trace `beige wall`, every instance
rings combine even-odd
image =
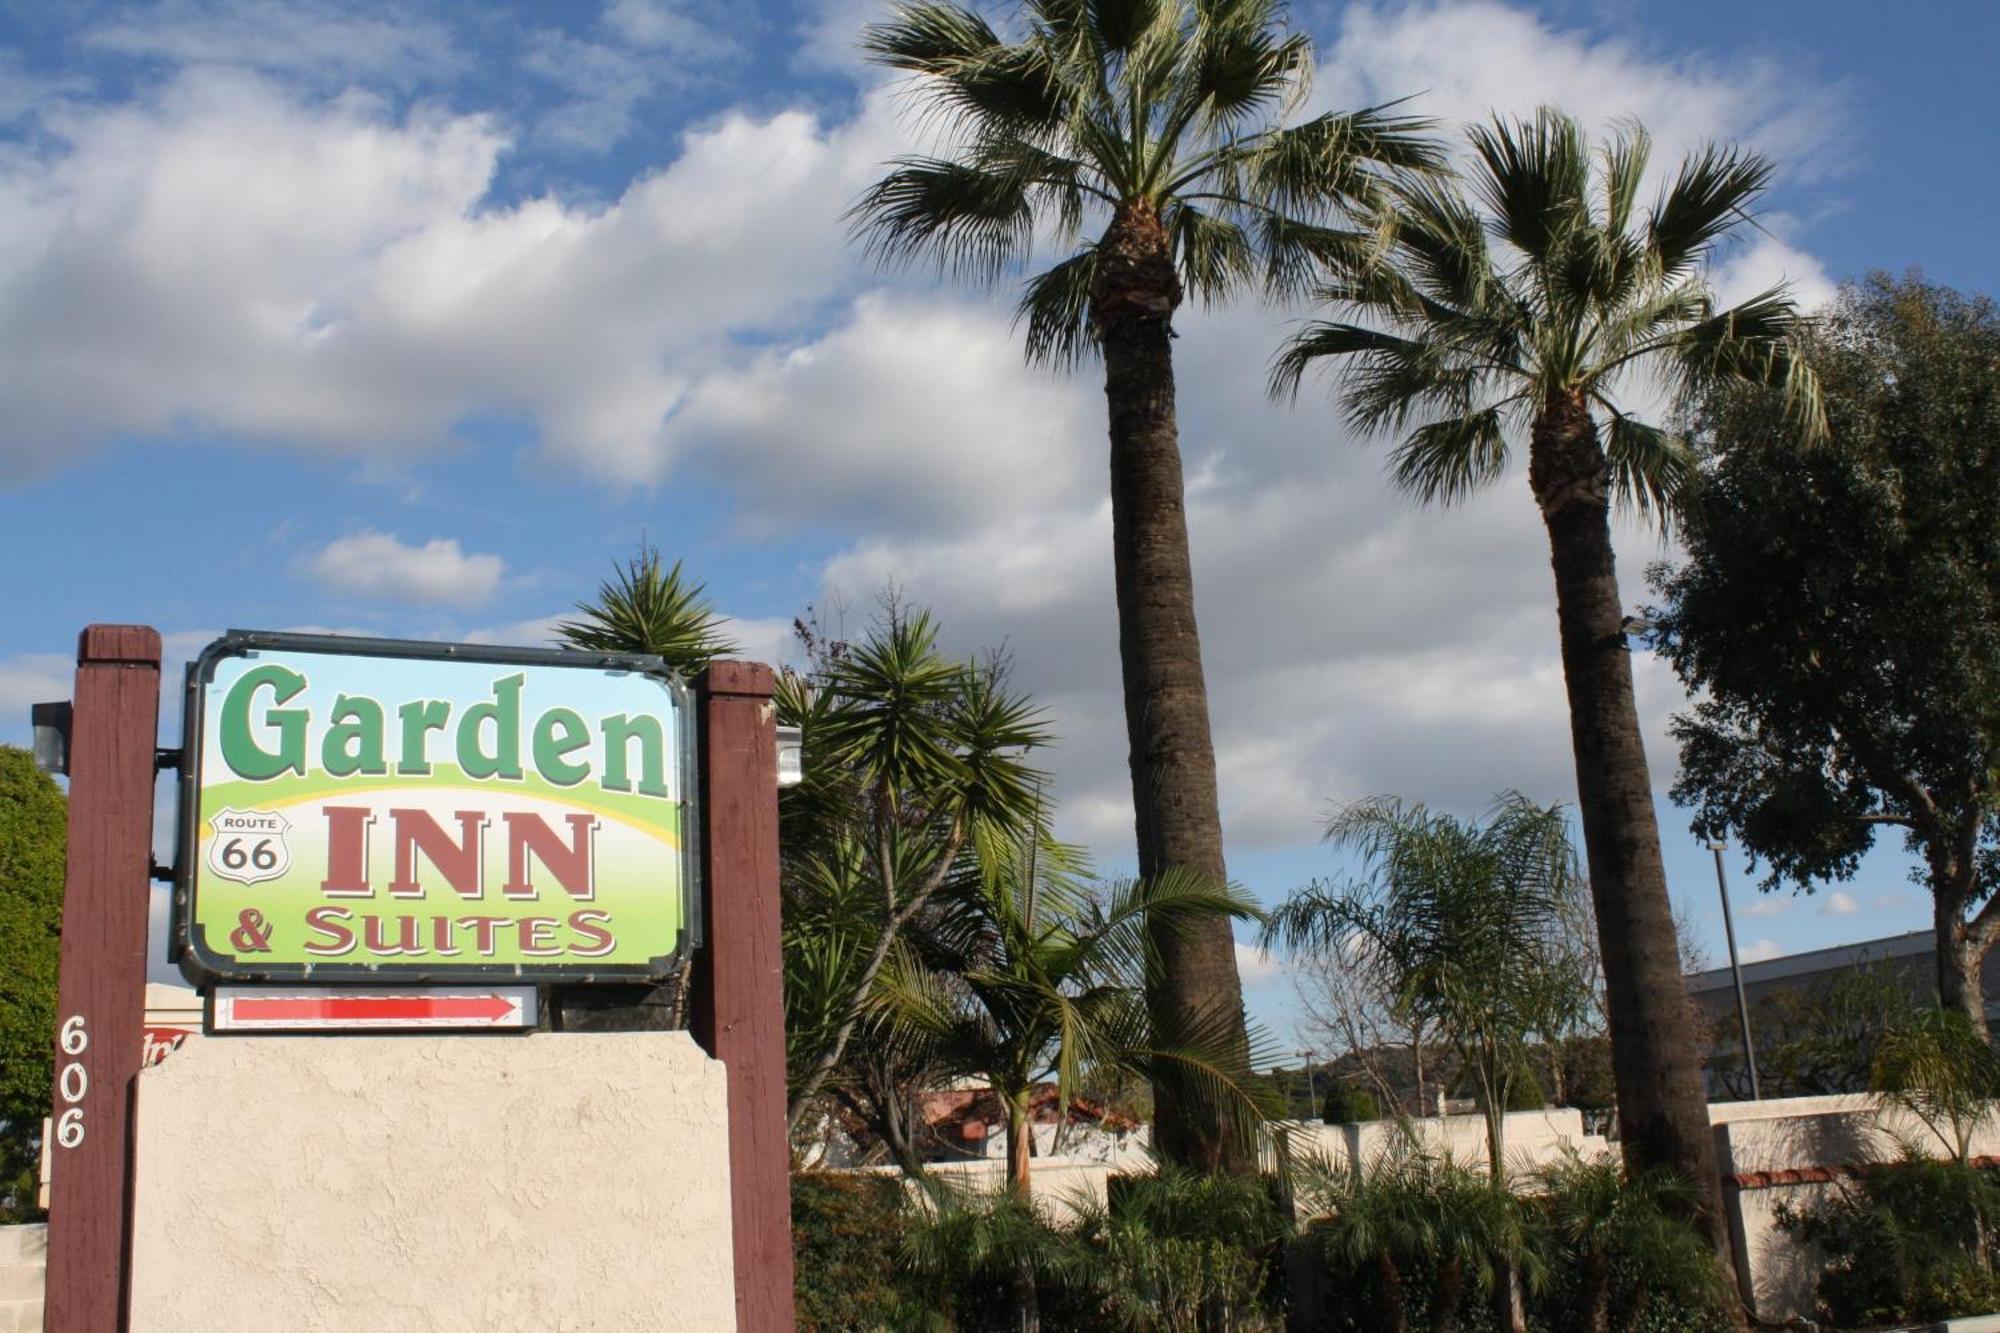
[[[191,1043],[139,1077],[131,1328],[136,1333],[445,1331],[726,1330],[734,1328],[724,1073],[683,1033],[518,1036],[211,1038]]]

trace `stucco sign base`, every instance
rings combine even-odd
[[[190,1042],[138,1080],[130,1327],[134,1333],[453,1330],[730,1330],[735,1328],[724,1070],[681,1032],[525,1036],[210,1038]]]

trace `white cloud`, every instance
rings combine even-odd
[[[1744,915],[1755,918],[1774,918],[1784,914],[1793,906],[1794,900],[1791,896],[1780,897],[1774,894],[1760,894],[1744,911]]]
[[[1759,962],[1783,956],[1784,951],[1778,943],[1768,938],[1759,938],[1740,952],[1742,962]]]
[[[682,139],[678,156],[601,206],[544,196],[498,205],[487,194],[511,140],[495,120],[423,110],[397,115],[367,97],[304,101],[255,78],[195,70],[130,108],[64,111],[50,154],[0,163],[0,475],[40,467],[95,439],[205,432],[385,461],[447,446],[466,414],[498,410],[533,420],[541,465],[621,484],[650,485],[691,460],[735,493],[743,522],[842,534],[824,582],[861,604],[888,577],[940,612],[954,651],[1007,642],[1022,685],[1054,710],[1064,834],[1095,843],[1108,870],[1128,860],[1131,836],[1098,373],[1063,379],[1021,367],[1010,291],[969,295],[900,282],[857,296],[841,215],[860,187],[912,141],[878,88],[851,122],[830,126],[804,113],[725,113]],[[1326,801],[1388,791],[1473,808],[1504,786],[1559,800],[1574,788],[1544,536],[1519,471],[1457,511],[1417,510],[1382,481],[1382,446],[1355,443],[1315,387],[1290,411],[1264,399],[1266,362],[1300,311],[1184,312],[1176,346],[1197,596],[1231,846],[1293,846],[1315,836]],[[1595,124],[1636,113],[1656,131],[1662,163],[1705,138],[1742,138],[1816,171],[1838,164],[1839,115],[1826,91],[1774,63],[1655,58],[1629,44],[1590,41],[1498,3],[1349,7],[1327,46],[1318,99],[1331,107],[1424,91],[1416,110],[1452,119],[1554,99]],[[1826,280],[1800,241],[1776,224],[1717,273],[1732,295],[1785,275],[1806,287]],[[1633,658],[1656,785],[1672,776],[1663,723],[1682,695],[1657,658]],[[605,11],[601,37],[672,45],[677,7],[620,0]],[[1657,540],[1632,530],[1620,534],[1625,598],[1636,606]],[[853,40],[847,0],[820,0],[829,33]],[[769,622],[756,635],[775,656],[787,627]],[[523,625],[485,631],[518,642]]]
[[[388,534],[366,531],[336,539],[306,562],[306,572],[326,589],[337,595],[416,604],[471,606],[488,600],[498,588],[506,567],[500,555],[465,553],[456,539],[435,538],[420,546],[407,544]]]
[[[606,206],[571,205],[551,196],[494,206],[486,197],[508,139],[491,119],[420,108],[398,118],[362,94],[305,102],[250,74],[196,68],[174,79],[150,102],[65,110],[46,118],[59,146],[45,155],[0,158],[0,408],[0,476],[38,470],[108,437],[208,434],[356,456],[393,459],[446,445],[468,414],[499,411],[532,418],[546,462],[603,480],[648,484],[673,462],[663,425],[693,381],[739,356],[740,339],[788,329],[816,309],[850,264],[840,212],[893,146],[886,103],[831,131],[805,113],[726,114],[683,139],[681,154]]]
[[[734,50],[734,44],[721,34],[713,15],[701,15],[691,12],[693,6],[668,0],[612,0],[603,11],[603,24],[617,37],[634,46],[655,51],[666,51],[681,58],[712,57]]]
[[[1237,969],[1242,982],[1247,986],[1261,985],[1277,980],[1288,973],[1289,969],[1278,957],[1267,954],[1257,946],[1238,940],[1234,945]]]
[[[989,303],[875,292],[859,300],[842,323],[812,343],[766,353],[741,370],[721,371],[696,385],[675,417],[669,439],[699,442],[714,479],[743,496],[748,520],[761,525],[805,520],[873,530],[962,530],[967,522],[1071,503],[1098,479],[1075,444],[1101,431],[1101,395],[1084,383],[1062,381],[1025,365],[1008,317]]]
[[[1840,916],[1856,914],[1861,910],[1859,903],[1852,895],[1844,891],[1834,891],[1828,895],[1821,908],[1822,914]]]
[[[1491,112],[1526,115],[1542,104],[1556,105],[1598,128],[1624,117],[1644,123],[1656,143],[1655,170],[1708,141],[1742,142],[1771,156],[1792,174],[1812,177],[1838,168],[1846,148],[1847,111],[1841,91],[1806,76],[1783,54],[1721,58],[1709,53],[1654,54],[1623,38],[1597,38],[1496,0],[1421,5],[1361,4],[1344,7],[1337,34],[1324,47],[1313,103],[1316,109],[1361,106],[1414,95],[1409,111],[1460,124],[1485,120]]]

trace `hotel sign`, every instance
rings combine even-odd
[[[207,648],[189,669],[174,932],[181,969],[194,981],[516,979],[627,980],[669,975],[692,942],[695,862],[692,710],[687,692],[657,658],[233,631]]]

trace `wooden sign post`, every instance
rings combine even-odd
[[[143,1028],[161,639],[149,626],[92,625],[80,634],[70,742],[67,868],[63,910],[53,1104],[45,1323],[48,1333],[116,1333],[124,1324],[131,1095],[145,1047]]]
[[[717,661],[695,681],[700,723],[701,806],[705,813],[702,889],[706,944],[697,956],[691,1008],[695,1038],[726,1067],[737,1333],[788,1333],[794,1326],[792,1251],[778,860],[778,785],[773,672],[761,664]]]

